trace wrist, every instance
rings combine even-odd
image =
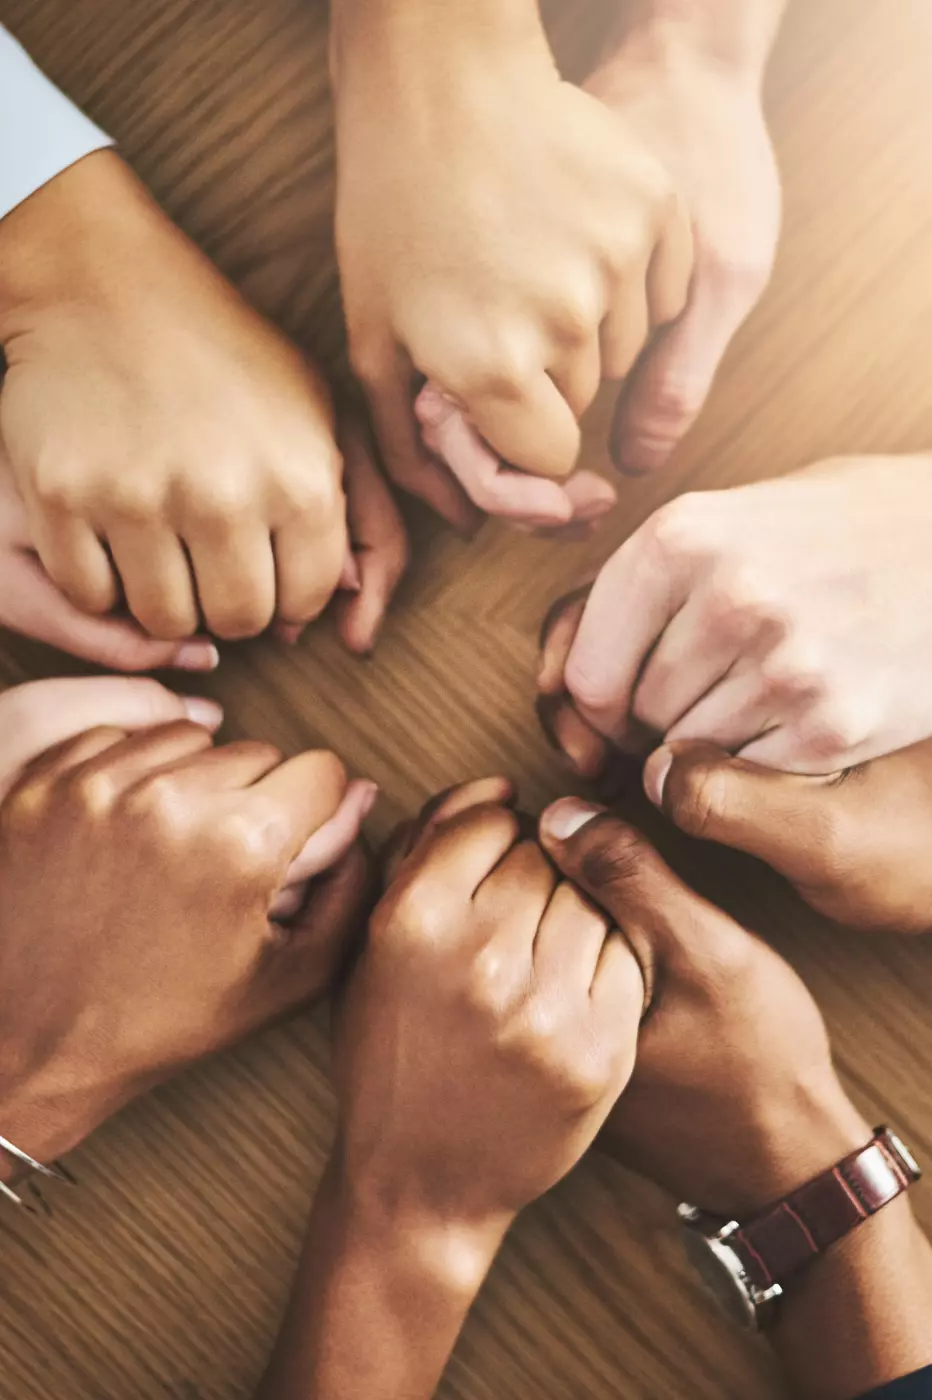
[[[459,71],[481,70],[501,55],[505,60],[528,55],[554,66],[536,0],[448,0],[441,6],[425,0],[331,0],[330,59],[331,75],[336,97],[355,76],[368,87],[422,85],[436,79],[440,85]]]
[[[874,1132],[836,1084],[815,1089],[800,1085],[792,1103],[774,1101],[761,1106],[760,1112],[752,1117],[738,1145],[729,1153],[722,1153],[721,1173],[697,1189],[700,1199],[690,1202],[705,1211],[744,1223],[834,1165],[850,1153],[866,1146]]]
[[[640,0],[610,43],[602,66],[609,69],[616,64],[635,64],[651,72],[673,74],[685,66],[713,68],[724,78],[759,90],[785,4],[783,0]]]
[[[138,254],[152,219],[153,206],[146,190],[120,158],[110,149],[96,151],[60,173],[0,221],[0,343],[6,343],[49,307],[112,295],[118,270],[109,253],[115,234],[120,246],[132,246]]]
[[[359,1180],[350,1180],[344,1173],[337,1157],[333,1157],[327,1168],[320,1188],[330,1212],[339,1223],[342,1246],[347,1255],[381,1260],[392,1271],[400,1267],[406,1273],[428,1282],[433,1289],[468,1306],[477,1293],[514,1218],[503,1212],[471,1218]]]

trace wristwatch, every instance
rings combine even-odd
[[[918,1164],[899,1138],[887,1127],[878,1127],[869,1143],[743,1224],[719,1218],[685,1203],[677,1208],[688,1258],[725,1313],[746,1330],[761,1331],[772,1325],[781,1297],[798,1274],[829,1248],[910,1187],[922,1175]]]

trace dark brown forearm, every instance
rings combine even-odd
[[[787,1294],[770,1340],[789,1376],[793,1394],[804,1400],[851,1400],[878,1386],[932,1363],[932,1248],[917,1223],[906,1198],[901,1196],[826,1253]]]

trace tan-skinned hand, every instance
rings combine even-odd
[[[846,926],[877,933],[925,934],[932,929],[932,883],[928,855],[932,838],[932,743],[927,741],[834,775],[812,777],[774,772],[701,743],[678,743],[654,751],[645,766],[644,783],[647,794],[673,822],[690,835],[740,849],[767,862],[788,879],[811,907]]]
[[[421,496],[454,523],[467,526],[476,516],[460,488],[422,446],[412,402],[415,370],[456,401],[476,431],[510,467],[561,480],[573,472],[579,448],[579,421],[603,378],[623,379],[652,331],[676,318],[685,304],[692,263],[690,224],[662,167],[604,104],[559,79],[534,6],[456,5],[442,14],[423,4],[396,5],[360,16],[351,2],[334,8],[334,66],[338,160],[336,235],[352,362],[368,393],[383,456],[395,482]]]
[[[105,615],[122,596],[139,625],[159,640],[178,640],[197,632],[200,622],[221,638],[259,634],[273,618],[290,625],[306,623],[323,610],[337,586],[346,555],[345,511],[331,405],[322,381],[298,350],[247,305],[200,251],[166,218],[118,155],[106,150],[92,154],[60,174],[0,222],[0,337],[8,367],[0,394],[0,431],[25,501],[34,545],[51,578],[79,610]]]
[[[518,818],[499,802],[508,796],[508,784],[494,781],[448,795],[416,832],[370,922],[368,941],[335,1025],[334,1068],[340,1107],[337,1159],[352,1192],[428,1224],[446,1221],[498,1237],[515,1213],[559,1180],[588,1147],[631,1072],[643,991],[639,969],[625,943],[571,886],[560,882],[535,843],[521,840]]]
[[[286,761],[271,744],[243,741],[214,749],[209,731],[220,723],[219,708],[206,701],[182,701],[152,681],[124,678],[38,682],[0,695],[0,857],[3,1011],[7,1051],[0,1079],[0,1108],[5,1136],[41,1160],[71,1149],[115,1110],[154,1083],[323,992],[346,955],[366,908],[367,863],[356,836],[372,796],[372,785],[348,784],[341,763],[329,752],[307,753]]]

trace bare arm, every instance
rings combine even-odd
[[[905,1198],[899,1198],[829,1252],[789,1291],[770,1341],[800,1400],[849,1400],[932,1363],[932,1251]]]
[[[351,1200],[332,1168],[327,1171],[315,1201],[297,1282],[273,1358],[256,1400],[343,1400],[360,1395],[369,1400],[427,1400],[435,1391],[464,1320],[501,1240],[495,1231],[476,1235],[421,1218],[404,1220],[381,1209],[372,1210]]]
[[[774,43],[786,5],[786,0],[636,0],[635,5],[623,5],[624,19],[616,31],[616,41],[633,43],[648,47],[678,47],[701,51],[725,65],[761,75]]]

